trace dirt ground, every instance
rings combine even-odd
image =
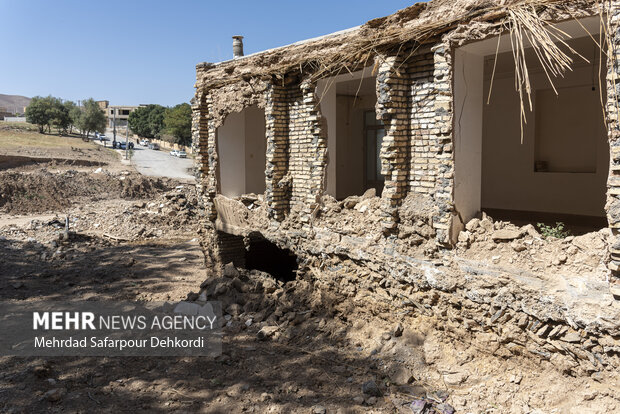
[[[118,167],[117,156],[114,150],[103,148],[92,143],[83,141],[78,134],[74,133],[69,136],[60,136],[53,132],[49,134],[40,134],[36,126],[25,123],[12,123],[0,121],[0,167],[7,167],[7,158],[14,158],[11,168],[26,164],[54,162],[51,164],[67,164],[75,166],[84,165],[106,165]]]
[[[72,301],[103,299],[116,300],[169,301],[195,297],[202,284],[209,300],[221,300],[225,313],[223,354],[216,358],[199,357],[187,358],[128,357],[0,358],[0,412],[13,413],[53,412],[357,413],[608,413],[620,411],[619,373],[603,371],[588,377],[573,377],[562,373],[550,363],[525,356],[509,356],[482,334],[444,325],[437,316],[405,311],[367,289],[333,291],[324,289],[314,269],[300,269],[295,280],[284,283],[263,272],[225,267],[223,277],[216,277],[214,270],[206,268],[200,245],[201,217],[194,186],[167,180],[148,179],[114,165],[74,167],[47,163],[5,169],[0,172],[0,298],[4,301],[31,301],[37,299]],[[72,235],[66,240],[62,237],[67,216]],[[568,248],[558,241],[553,250]],[[585,258],[574,266],[589,265]]]

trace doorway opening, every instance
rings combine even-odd
[[[522,224],[542,222],[552,224],[562,222],[576,234],[606,227],[605,203],[609,168],[609,149],[601,102],[606,102],[605,70],[601,73],[598,47],[584,31],[583,27],[597,34],[599,21],[597,17],[561,23],[556,26],[573,37],[567,43],[590,63],[573,54],[573,70],[565,73],[564,77],[552,78],[557,94],[552,88],[533,48],[526,50],[532,93],[532,111],[526,110],[527,118],[521,143],[520,100],[515,88],[515,65],[508,36],[502,36],[496,61],[497,37],[466,45],[455,51],[454,84],[455,127],[455,206],[464,224],[484,211],[494,218]],[[492,93],[487,103],[492,76]],[[599,85],[599,75],[602,80],[603,91]]]
[[[353,195],[362,195],[366,190],[374,188],[379,196],[383,189],[384,179],[381,173],[381,147],[385,133],[385,128],[381,120],[376,119],[375,105],[377,101],[376,92],[376,77],[371,75],[371,68],[366,68],[361,71],[320,80],[317,89],[321,104],[321,113],[327,120],[329,162],[327,170],[327,193],[340,200]]]
[[[231,198],[250,193],[261,194],[265,193],[266,183],[265,179],[266,157],[265,114],[264,110],[255,105],[246,108],[242,111],[229,114],[223,125],[217,129],[217,150],[219,158],[218,169],[220,193]]]

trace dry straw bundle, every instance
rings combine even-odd
[[[515,67],[515,88],[519,95],[520,103],[521,141],[523,143],[524,126],[527,122],[526,109],[526,100],[530,112],[532,111],[531,86],[525,51],[527,47],[531,47],[535,54],[554,92],[558,94],[552,78],[563,77],[567,70],[572,70],[573,55],[589,63],[589,61],[568,45],[567,41],[571,36],[540,18],[537,12],[537,7],[552,2],[538,1],[525,1],[507,7],[506,19],[503,25],[510,38]],[[600,21],[599,41],[575,18],[581,26],[596,44],[599,50],[600,58],[604,55],[611,59],[614,69],[616,65],[613,41],[609,28],[611,23],[611,14],[612,0],[596,2]],[[499,36],[490,88],[487,103],[490,99],[501,35]],[[601,76],[599,69],[599,89],[604,115],[606,103],[604,99]],[[618,111],[618,103],[615,99],[615,110]]]

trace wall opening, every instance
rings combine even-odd
[[[385,131],[382,121],[376,119],[375,106],[377,101],[376,92],[376,77],[371,76],[371,69],[367,68],[361,71],[320,80],[316,91],[321,101],[321,113],[326,119],[328,135],[328,154],[329,162],[327,170],[327,193],[340,200],[352,195],[361,195],[367,190],[374,187],[379,195],[383,188],[384,179],[381,173],[380,150]]]
[[[268,273],[277,279],[283,282],[293,281],[297,276],[298,264],[298,259],[296,255],[288,249],[283,249],[279,247],[265,238],[259,233],[255,232],[245,237],[220,231],[217,231],[217,241],[219,257],[221,263],[226,264],[232,262],[236,267],[251,270],[259,270]]]
[[[519,119],[520,103],[514,84],[514,61],[508,36],[503,36],[496,65],[490,102],[486,103],[491,81],[497,44],[497,38],[469,44],[455,51],[454,81],[455,133],[455,205],[464,223],[484,210],[494,218],[513,221],[517,224],[562,221],[576,232],[588,231],[606,226],[605,211],[606,185],[609,169],[609,149],[601,102],[605,102],[605,73],[602,73],[603,91],[599,86],[599,49],[576,21],[558,24],[574,38],[567,42],[576,51],[589,59],[589,63],[573,54],[573,70],[567,72],[563,78],[552,78],[558,94],[554,92],[532,48],[526,51],[531,84],[533,112],[527,111],[527,119],[521,144],[521,128]],[[584,19],[580,22],[595,34],[598,30],[598,18]]]
[[[231,198],[250,193],[264,194],[266,185],[265,180],[266,158],[265,115],[265,111],[255,105],[246,108],[242,111],[229,114],[225,120],[224,124],[217,129],[217,150],[219,158],[218,167],[218,180],[221,194]]]
[[[249,270],[258,270],[269,273],[277,279],[283,282],[291,281],[295,279],[298,268],[297,257],[294,253],[287,249],[283,249],[261,236],[252,234],[247,247],[246,258],[246,268]]]

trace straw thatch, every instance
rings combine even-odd
[[[540,28],[544,22],[543,14],[554,15],[559,9],[566,16],[577,16],[588,10],[587,14],[596,13],[598,0],[580,0],[576,1],[558,0],[434,0],[428,3],[418,3],[389,16],[372,20],[353,30],[263,52],[240,59],[215,64],[198,64],[197,88],[202,89],[216,88],[250,78],[269,78],[273,76],[282,80],[287,73],[296,72],[311,73],[316,79],[349,70],[354,70],[370,64],[377,55],[408,45],[422,44],[437,40],[440,35],[458,26],[481,22],[515,28],[524,36],[537,21],[536,28]],[[543,51],[551,44],[545,42]],[[536,19],[530,19],[532,10]],[[556,50],[550,55],[558,55]],[[506,26],[509,21],[515,24]],[[546,38],[542,36],[533,40]]]

